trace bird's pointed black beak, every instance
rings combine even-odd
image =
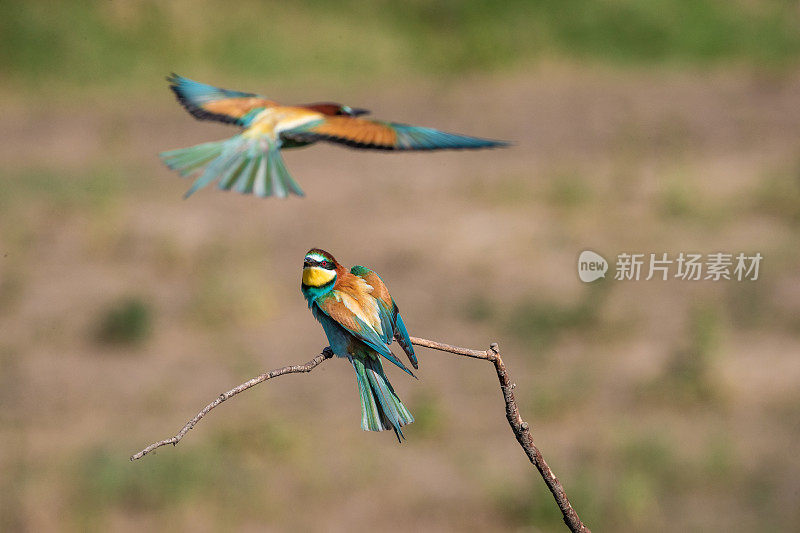
[[[352,108],[351,111],[351,116],[355,116],[366,115],[371,113],[369,110],[361,108]]]

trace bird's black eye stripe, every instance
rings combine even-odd
[[[305,259],[304,262],[304,266],[318,266],[326,269],[330,269],[334,263],[326,260],[318,261],[311,259]]]

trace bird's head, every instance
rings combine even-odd
[[[371,113],[368,110],[359,108],[353,108],[349,106],[336,103],[329,103],[316,103],[303,106],[328,116],[349,116],[354,117]]]
[[[342,115],[350,116],[354,117],[362,115],[369,114],[370,112],[369,110],[361,108],[353,108],[349,106],[344,105],[340,105],[337,114]]]
[[[329,253],[317,248],[313,248],[307,253],[304,259],[303,268],[302,283],[303,287],[316,288],[331,286],[335,283],[337,276],[337,269],[339,265],[335,258]]]

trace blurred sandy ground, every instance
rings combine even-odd
[[[17,86],[6,87],[0,129],[0,527],[8,531],[135,530],[561,530],[560,514],[508,429],[494,372],[483,363],[419,349],[419,382],[389,369],[393,384],[417,419],[399,446],[392,435],[361,432],[354,376],[345,361],[329,361],[309,375],[281,377],[215,409],[181,444],[131,464],[127,457],[150,442],[169,436],[217,394],[269,368],[309,361],[326,343],[298,290],[302,256],[312,245],[327,248],[343,263],[369,265],[385,278],[412,334],[479,349],[497,340],[515,380],[522,414],[532,425],[536,442],[565,486],[582,519],[596,530],[792,530],[798,515],[800,412],[800,278],[797,230],[800,226],[800,79],[792,69],[776,72],[740,67],[659,70],[592,67],[547,61],[534,68],[450,78],[377,79],[367,86],[315,85],[269,80],[230,88],[261,91],[280,101],[337,100],[371,109],[379,117],[516,142],[509,150],[415,155],[375,154],[322,146],[286,153],[287,164],[308,195],[303,200],[269,201],[204,190],[185,202],[180,198],[189,184],[159,165],[156,152],[231,135],[227,127],[193,121],[162,87],[88,99],[27,98]],[[758,282],[614,281],[581,284],[574,271],[577,255],[590,248],[612,260],[619,252],[761,252],[764,259]]]

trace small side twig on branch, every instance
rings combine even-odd
[[[507,420],[518,441],[532,464],[536,467],[554,498],[563,516],[564,522],[572,532],[591,533],[590,529],[584,525],[570,503],[563,486],[548,465],[533,441],[529,424],[522,419],[513,392],[515,385],[512,381],[503,361],[497,343],[492,343],[488,350],[482,351],[463,348],[421,338],[410,337],[412,344],[461,356],[486,360],[492,362],[495,368],[505,402]],[[139,459],[156,449],[167,444],[175,445],[210,411],[226,400],[264,381],[284,374],[309,372],[325,360],[334,357],[330,347],[326,347],[321,353],[305,364],[288,366],[264,373],[220,395],[205,407],[193,418],[173,437],[153,443],[130,457],[131,461]]]

